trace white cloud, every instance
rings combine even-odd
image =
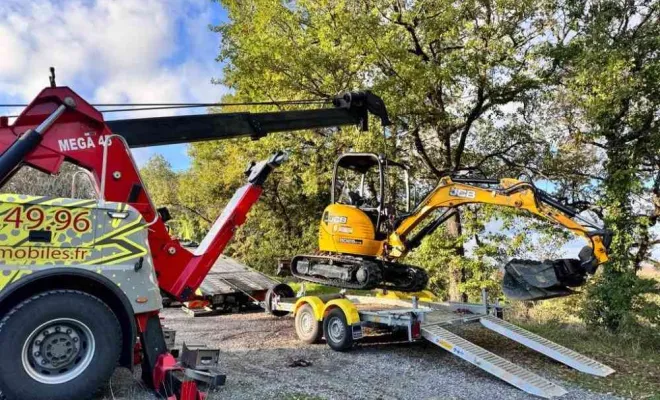
[[[6,95],[17,96],[27,101],[33,98],[47,83],[48,67],[56,65],[58,83],[92,90],[92,101],[207,101],[219,97],[220,89],[210,85],[211,78],[221,72],[213,57],[219,38],[207,29],[213,5],[209,2],[201,7],[196,3],[191,20],[182,23],[193,46],[181,42],[177,34],[177,15],[186,18],[187,1],[163,0],[70,1],[40,0],[30,2],[5,0],[0,5],[0,91]],[[177,51],[186,53],[180,60],[171,60]]]
[[[212,7],[220,7],[209,1],[187,0],[118,0],[110,1],[2,0],[0,4],[0,100],[10,99],[30,102],[48,83],[48,68],[55,65],[58,85],[68,85],[90,102],[205,102],[218,100],[225,91],[222,87],[211,85],[211,78],[221,75],[221,66],[215,61],[220,37],[207,29],[212,20]],[[171,115],[179,112],[172,110],[133,112],[130,117],[142,117]],[[157,150],[146,149],[136,152],[137,162],[142,163]],[[128,114],[107,114],[107,118],[127,118]],[[190,110],[197,113],[204,110]]]

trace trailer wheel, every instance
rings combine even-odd
[[[265,310],[272,315],[279,317],[285,316],[289,314],[289,312],[280,310],[272,310],[272,304],[276,295],[282,298],[288,298],[295,297],[295,293],[291,287],[286,284],[281,283],[271,287],[267,292],[264,300],[265,306]]]
[[[317,320],[312,307],[310,304],[305,304],[296,312],[295,319],[295,327],[296,333],[299,339],[304,342],[310,344],[318,343],[322,337],[323,329],[323,323]]]
[[[122,343],[121,328],[114,313],[107,305],[97,298],[83,292],[68,290],[53,290],[36,295],[15,306],[0,322],[0,348],[3,352],[0,358],[0,390],[6,399],[55,400],[89,399],[100,386],[109,380],[118,362]]]
[[[348,326],[344,312],[339,308],[335,308],[328,313],[323,322],[323,332],[328,345],[335,351],[345,351],[350,349],[353,345],[354,341],[351,326]]]

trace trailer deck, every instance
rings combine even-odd
[[[409,341],[426,340],[493,375],[526,392],[544,398],[560,397],[568,392],[564,388],[463,338],[460,334],[452,331],[452,327],[468,324],[477,324],[481,328],[495,332],[581,372],[603,377],[614,373],[613,369],[601,363],[503,320],[501,307],[487,303],[485,292],[482,304],[449,302],[419,301],[417,297],[398,296],[392,293],[385,297],[340,295],[291,297],[285,298],[274,297],[270,303],[271,311],[289,312],[295,315],[307,304],[311,305],[319,324],[323,323],[323,335],[334,350],[348,350],[350,346],[339,348],[333,341],[337,333],[331,331],[333,324],[323,320],[330,317],[330,311],[341,309],[344,315],[345,328],[350,330],[351,336],[350,344],[363,337],[363,327],[376,327],[394,330],[407,330]],[[296,317],[296,331],[301,339],[300,328]]]
[[[278,282],[238,261],[224,255],[220,255],[196,292],[195,300],[187,302],[181,304],[185,312],[194,317],[200,317],[232,312],[238,312],[258,307],[258,303],[263,300],[268,289]],[[166,305],[175,304],[179,306],[179,302],[170,302]],[[195,246],[188,249],[194,250]]]

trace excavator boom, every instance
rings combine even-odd
[[[451,209],[468,204],[488,204],[525,210],[534,215],[541,217],[565,228],[580,236],[587,238],[593,247],[594,251],[594,257],[600,265],[607,261],[607,250],[604,242],[608,233],[590,226],[585,226],[576,219],[578,213],[539,189],[530,183],[513,179],[492,180],[443,177],[437,187],[427,195],[411,214],[401,221],[390,238],[390,242],[397,242],[393,256],[399,257],[414,247],[410,243],[418,244],[422,238],[433,231],[423,230],[422,235],[416,235],[402,243],[401,238],[405,238],[436,209],[443,208]]]
[[[511,298],[526,300],[533,300],[564,296],[572,293],[569,287],[581,286],[585,281],[586,276],[595,272],[599,265],[609,260],[607,252],[612,236],[611,232],[597,227],[579,217],[578,212],[572,209],[530,183],[514,179],[493,180],[487,179],[454,178],[448,176],[441,179],[439,184],[413,211],[410,215],[400,220],[395,229],[388,238],[389,250],[387,256],[397,258],[401,257],[420,244],[422,239],[431,233],[451,217],[457,207],[468,204],[486,204],[523,210],[569,230],[586,239],[588,244],[580,251],[577,259],[546,260],[542,262],[514,259],[506,265],[503,286],[504,292]],[[437,209],[447,210],[420,229],[414,235],[410,234]]]

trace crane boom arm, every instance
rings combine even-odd
[[[5,119],[0,119],[0,183],[6,181],[22,163],[51,174],[57,173],[65,160],[90,172],[100,193],[109,201],[128,203],[139,211],[145,220],[150,222],[149,243],[161,289],[180,300],[190,298],[233,235],[235,228],[242,223],[249,209],[261,193],[263,181],[249,182],[213,227],[203,251],[191,252],[170,236],[162,219],[152,203],[131,156],[130,148],[249,136],[256,139],[272,132],[331,127],[359,124],[362,129],[368,128],[368,114],[376,115],[384,126],[390,123],[385,105],[379,97],[367,91],[347,93],[332,99],[332,107],[326,108],[258,113],[228,113],[105,121],[102,114],[68,87],[51,87],[43,90],[10,126]],[[120,135],[124,140],[118,140],[114,135]]]
[[[124,137],[131,148],[161,145],[187,143],[201,141],[227,139],[245,136],[249,136],[254,139],[260,138],[269,133],[278,132],[335,127],[347,125],[361,125],[366,131],[367,125],[367,111],[362,102],[356,103],[352,102],[340,107],[310,110],[301,110],[255,113],[227,113],[118,120],[105,122],[113,132]]]

